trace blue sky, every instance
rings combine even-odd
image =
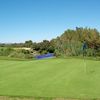
[[[23,42],[27,40],[30,40],[38,42],[44,40],[42,39],[47,39],[49,40],[56,37],[57,36],[61,35],[64,31],[68,29],[68,28],[75,29],[76,25],[78,27],[84,27],[97,28],[100,32],[100,0],[0,0],[0,42],[10,43],[13,42]]]

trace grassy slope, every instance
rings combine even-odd
[[[87,69],[86,73],[85,70],[84,63],[82,59],[47,59],[45,60],[24,61],[16,61],[0,60],[0,95],[17,96],[24,96],[43,97],[59,97],[78,98],[100,98],[100,62],[98,61],[88,60],[86,61],[87,65]]]

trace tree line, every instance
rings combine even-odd
[[[87,45],[87,56],[92,56],[94,53],[95,51],[95,55],[96,55],[100,56],[100,34],[98,30],[96,29],[92,29],[85,27],[87,28],[79,28],[77,26],[75,30],[73,30],[69,29],[64,32],[61,36],[56,38],[57,39],[51,40],[54,41],[54,44],[56,52],[58,55],[73,56],[77,56],[82,55],[83,52],[82,47],[84,41],[86,41]]]
[[[15,48],[25,47],[30,48],[34,51],[32,52],[37,52],[37,54],[56,53],[54,54],[57,56],[79,56],[83,54],[83,51],[82,46],[84,41],[86,41],[87,45],[86,55],[88,56],[92,56],[95,55],[100,56],[100,32],[96,29],[86,28],[88,27],[84,28],[80,27],[76,27],[76,29],[75,30],[69,29],[65,31],[62,35],[55,38],[49,41],[48,40],[44,40],[41,42],[37,43],[32,41],[33,40],[25,41],[25,43],[18,43],[6,44],[2,43],[1,42],[0,47]],[[26,53],[31,54],[28,52],[24,51],[22,52]],[[11,53],[11,50],[10,51]]]

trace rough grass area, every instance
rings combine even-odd
[[[18,61],[4,60],[0,60],[0,95],[3,96],[16,96],[27,97],[31,97],[31,96],[36,98],[40,97],[49,98],[49,99],[50,100],[50,98],[68,98],[93,99],[100,98],[100,61],[86,60],[84,65],[84,60],[80,59],[74,59],[76,58],[68,59],[59,59],[56,58],[52,59],[39,60],[27,61]],[[13,99],[16,100],[18,99]]]
[[[17,61],[26,61],[35,60],[35,58],[31,59],[27,59],[23,58],[24,59],[20,58],[17,58],[4,56],[0,56],[0,60],[4,60]]]
[[[88,99],[84,98],[86,99],[82,98],[84,99],[80,98],[82,99],[78,98],[80,99],[76,98],[78,99],[72,98],[60,98],[54,97],[56,98],[52,97],[18,97],[4,96],[0,96],[0,100],[100,100],[100,99],[92,99],[86,98]]]

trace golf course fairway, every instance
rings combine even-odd
[[[36,60],[30,61],[4,60],[0,60],[0,96],[16,96],[43,97],[57,97],[76,98],[100,98],[100,61],[90,60],[77,59],[73,58],[69,59],[58,58],[54,58],[52,59]]]

